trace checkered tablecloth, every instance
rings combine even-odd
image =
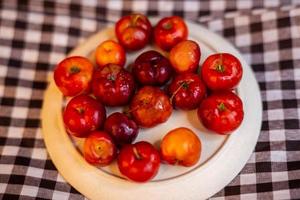
[[[212,199],[300,199],[300,130],[299,126],[300,108],[300,1],[296,0],[234,1],[172,1],[107,1],[86,0],[78,1],[66,0],[48,1],[26,0],[1,0],[0,5],[0,163],[0,199],[85,199],[82,195],[66,182],[59,174],[48,155],[42,137],[40,125],[40,114],[43,101],[43,96],[47,86],[47,76],[53,69],[56,63],[66,56],[68,52],[85,38],[105,27],[107,23],[116,21],[120,16],[135,12],[142,12],[149,16],[159,16],[178,15],[201,24],[225,37],[237,47],[251,66],[259,83],[263,102],[263,122],[259,140],[253,153],[248,162],[238,176],[227,186],[212,197]]]

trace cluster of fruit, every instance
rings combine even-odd
[[[180,17],[174,16],[161,19],[153,29],[146,16],[139,14],[133,14],[122,18],[115,24],[115,31],[118,42],[111,40],[104,41],[97,48],[95,53],[97,68],[88,59],[80,56],[69,57],[60,62],[55,69],[54,74],[55,83],[64,95],[73,97],[68,103],[63,112],[63,120],[68,133],[77,137],[86,137],[83,152],[85,158],[89,163],[100,166],[109,165],[117,156],[119,171],[131,180],[141,182],[150,180],[157,174],[161,160],[167,163],[191,166],[198,162],[201,152],[201,143],[197,135],[190,129],[183,127],[179,127],[172,130],[164,136],[161,142],[159,151],[149,142],[143,141],[131,144],[137,136],[139,127],[150,128],[166,121],[170,116],[174,108],[185,110],[198,109],[199,122],[202,122],[205,127],[219,134],[227,134],[234,130],[241,124],[243,117],[243,105],[239,97],[232,91],[238,84],[242,76],[242,69],[241,64],[235,56],[227,53],[220,53],[209,56],[205,61],[199,73],[198,71],[201,54],[199,45],[195,42],[187,39],[188,35],[188,29],[185,23]],[[150,41],[154,37],[154,44],[164,51],[169,53],[167,57],[154,50],[147,51],[138,56],[132,66],[131,72],[124,68],[126,57],[125,52],[143,49]],[[105,106],[128,106],[128,110],[123,113],[117,112],[112,114],[106,118],[106,111]]]

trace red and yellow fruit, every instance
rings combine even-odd
[[[191,130],[187,128],[183,127],[181,127],[172,130],[166,134],[162,140],[160,147],[162,159],[169,164],[174,165],[180,165],[188,167],[196,164],[200,158],[201,152],[201,144],[200,140],[196,134]]]

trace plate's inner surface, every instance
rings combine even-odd
[[[168,121],[153,128],[145,129],[140,128],[138,137],[134,142],[145,140],[153,144],[158,148],[161,140],[166,133],[173,129],[180,127],[186,127],[192,129],[199,137],[202,143],[202,150],[201,157],[198,163],[192,167],[186,167],[174,166],[163,164],[162,163],[158,175],[151,181],[161,181],[178,177],[188,173],[193,170],[201,166],[216,154],[226,141],[229,136],[218,135],[210,132],[203,127],[198,120],[197,115],[197,110],[187,111],[176,110],[174,109],[172,114]],[[190,34],[189,38],[195,41],[200,45],[201,51],[201,57],[200,64],[211,54],[217,51],[211,48],[208,44],[204,42],[196,35]],[[102,170],[107,173],[120,178],[123,178],[118,169],[116,162],[113,162],[112,164],[106,167],[99,168],[99,170]],[[153,46],[149,46],[137,52],[130,53],[126,55],[127,60],[126,63],[127,68],[133,62],[136,57],[146,50],[155,49]],[[81,151],[83,145],[84,139],[72,137],[73,142],[76,146],[79,151]],[[121,107],[116,108],[112,108],[106,107],[107,112],[107,116],[112,113],[118,111],[122,111]],[[94,51],[91,52],[86,52],[86,56],[89,56],[94,63]],[[107,39],[112,39],[110,38],[99,38],[99,43]],[[95,48],[97,45],[95,43]]]

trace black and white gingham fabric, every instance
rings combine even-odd
[[[233,43],[241,52],[254,71],[260,86],[263,103],[263,123],[261,133],[255,151],[239,175],[227,186],[210,199],[300,199],[300,81],[300,1],[295,0],[235,1],[231,0],[223,1],[137,1],[105,1],[87,0],[78,1],[66,0],[62,1],[14,0],[1,0],[0,5],[0,162],[0,199],[85,199],[61,177],[47,154],[40,129],[40,114],[44,92],[47,86],[47,76],[53,69],[56,63],[66,56],[68,52],[85,38],[105,27],[107,23],[114,22],[121,16],[134,12],[141,12],[150,16],[159,16],[178,15],[197,22],[222,35]]]

